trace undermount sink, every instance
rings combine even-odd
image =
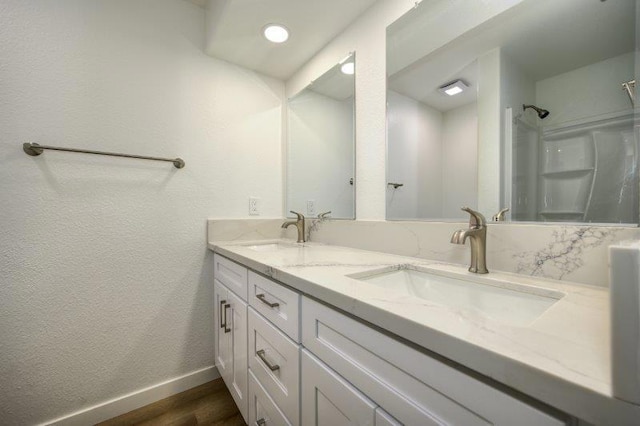
[[[475,279],[471,277],[450,275],[444,272],[433,273],[411,267],[402,267],[399,269],[370,271],[349,276],[380,287],[393,290],[400,295],[411,296],[471,313],[478,314],[489,319],[520,326],[529,325],[565,295],[553,290],[498,280],[493,280],[484,277]]]
[[[285,249],[296,248],[301,247],[294,243],[271,242],[271,243],[258,244],[254,244],[247,246],[248,249],[261,252],[270,251],[275,251]]]

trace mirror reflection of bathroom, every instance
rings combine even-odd
[[[354,163],[355,141],[354,134],[355,54],[353,53],[325,73],[288,101],[287,194],[287,212],[293,210],[301,213],[308,217],[316,217],[329,211],[328,217],[336,219],[355,219],[355,200]]]
[[[541,44],[554,45],[545,56],[535,55],[535,47],[521,42],[505,52],[504,64],[511,74],[513,101],[504,111],[507,128],[505,136],[506,167],[512,171],[505,176],[505,202],[511,205],[512,220],[525,221],[616,223],[638,223],[638,208],[637,143],[634,132],[635,38],[635,0],[581,3],[581,14],[571,21],[565,19],[574,9],[560,1],[553,14],[543,16],[549,25],[542,34],[533,22],[522,32],[523,38],[536,36]],[[580,36],[579,42],[559,35],[560,31],[567,32],[567,22],[571,22],[569,29],[576,31],[573,37]]]
[[[459,207],[463,205],[476,207],[489,218],[505,206],[511,209],[506,215],[506,221],[615,223],[638,224],[638,143],[634,128],[634,110],[636,70],[636,1],[527,0],[477,27],[459,31],[459,37],[442,47],[438,46],[438,33],[452,30],[438,13],[438,1],[425,0],[387,29],[387,219],[462,220]]]
[[[466,205],[477,210],[477,89],[478,85],[477,70],[477,61],[473,61],[452,73],[442,75],[427,68],[409,67],[389,77],[387,95],[388,154],[387,219],[429,219],[433,220],[464,219],[466,214],[459,207]],[[444,83],[436,88],[419,83],[426,78]]]

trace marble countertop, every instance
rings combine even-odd
[[[449,307],[381,287],[347,276],[385,267],[408,265],[432,272],[479,278],[461,266],[414,258],[316,243],[297,244],[287,241],[292,247],[268,251],[255,251],[248,246],[278,241],[209,242],[209,248],[252,269],[416,344],[572,415],[596,424],[635,424],[640,417],[640,407],[614,398],[612,394],[610,359],[609,292],[604,288],[492,271],[480,279],[497,286],[513,283],[551,290],[565,295],[533,322],[518,326],[485,317],[466,310]]]

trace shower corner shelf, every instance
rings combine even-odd
[[[594,167],[590,167],[588,168],[579,168],[573,169],[559,170],[544,172],[540,173],[541,176],[558,176],[574,174],[588,173],[594,171],[595,169]]]
[[[539,214],[544,215],[581,215],[585,213],[584,211],[572,210],[560,211],[546,211],[542,210],[544,211],[539,211]]]

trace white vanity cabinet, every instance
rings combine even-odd
[[[248,331],[247,324],[248,305],[246,301],[247,281],[247,269],[242,266],[220,256],[214,255],[214,301],[216,309],[214,323],[215,363],[241,414],[246,422],[248,413],[248,375],[247,342]]]
[[[493,424],[502,425],[537,426],[548,425],[559,426],[567,423],[466,374],[436,359],[337,311],[303,296],[302,303],[302,342],[305,347],[353,385],[361,390],[400,423],[408,425],[482,425]]]
[[[430,355],[372,327],[274,281],[253,272],[227,259],[217,256],[215,284],[216,322],[216,364],[243,416],[252,425],[370,425],[387,426],[410,425],[479,425],[560,426],[567,421],[492,386],[435,355]],[[246,296],[247,304],[233,290]]]
[[[215,324],[215,357],[216,365],[240,412],[246,421],[247,415],[248,367],[247,360],[247,304],[236,295],[216,280],[214,284],[214,296],[217,309]]]
[[[249,419],[248,424],[254,426],[293,426],[279,408],[251,371],[249,373]]]
[[[300,296],[297,292],[293,291],[274,281],[259,275],[249,270],[248,279],[249,284],[248,293],[249,304],[266,319],[282,331],[294,341],[300,343],[299,322],[299,318]]]
[[[249,368],[256,378],[286,417],[289,423],[296,425],[299,423],[300,365],[300,347],[250,306],[249,311]]]
[[[248,269],[245,267],[217,254],[214,254],[214,278],[224,285],[230,290],[239,296],[243,301],[247,302],[248,278]]]

